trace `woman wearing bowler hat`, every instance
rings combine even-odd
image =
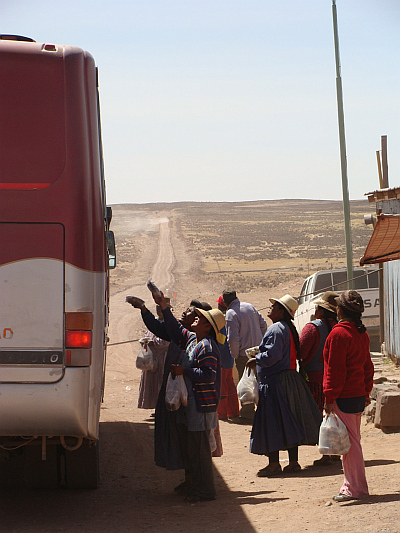
[[[318,443],[319,431],[322,416],[305,381],[296,370],[296,363],[299,356],[299,338],[293,322],[294,314],[299,304],[288,294],[279,299],[270,299],[271,303],[267,316],[273,323],[268,329],[259,347],[259,354],[253,359],[249,359],[247,366],[253,367],[257,365],[257,374],[259,386],[259,401],[253,424],[250,445],[250,453],[269,456],[269,464],[257,473],[257,477],[273,477],[283,474],[279,459],[279,450],[287,450],[289,454],[289,464],[282,470],[286,473],[294,473],[301,470],[298,460],[298,445],[314,445]]]

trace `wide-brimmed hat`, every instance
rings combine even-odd
[[[201,313],[209,322],[212,326],[216,334],[217,341],[221,344],[224,344],[225,340],[225,335],[221,334],[220,331],[226,324],[225,318],[223,314],[220,310],[216,309],[212,309],[208,311],[198,308],[196,308],[196,312]]]
[[[283,298],[278,299],[269,298],[271,299],[269,299],[271,303],[277,302],[281,304],[288,312],[291,317],[294,318],[294,315],[299,306],[298,302],[292,297],[288,294],[287,294],[282,297]]]
[[[331,291],[326,291],[319,300],[317,300],[313,303],[317,306],[321,307],[333,313],[336,313],[337,305],[336,298],[338,298],[339,294],[335,292]]]

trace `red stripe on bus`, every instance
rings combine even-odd
[[[44,189],[50,186],[50,183],[0,183],[0,189],[15,190],[27,190]]]

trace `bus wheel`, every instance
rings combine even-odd
[[[76,489],[94,489],[98,487],[99,481],[99,442],[94,443],[94,442],[84,439],[82,444],[78,449],[73,451],[65,450],[65,471],[64,476],[66,488]]]

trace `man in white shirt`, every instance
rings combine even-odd
[[[260,313],[256,310],[254,306],[248,303],[239,301],[235,291],[226,289],[223,293],[223,300],[227,306],[226,321],[227,338],[231,354],[234,359],[240,380],[242,376],[248,359],[245,353],[246,349],[256,346],[259,346],[268,327],[266,322]],[[241,418],[248,419],[252,419],[254,415],[254,404],[250,404],[241,407],[240,414]]]

